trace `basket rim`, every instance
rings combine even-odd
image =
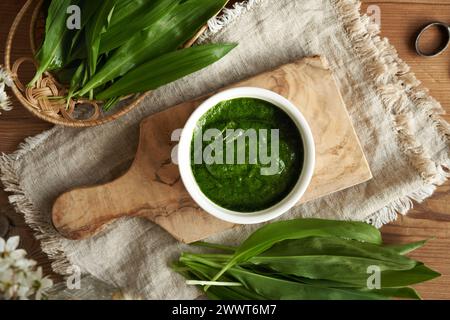
[[[102,118],[94,119],[79,120],[75,119],[71,120],[61,116],[57,118],[41,112],[31,105],[14,81],[11,88],[15,96],[24,107],[35,116],[45,121],[58,125],[81,128],[82,127],[91,127],[108,123],[125,115],[139,105],[152,91],[148,91],[137,95],[131,102],[114,113],[106,116]],[[10,28],[7,38],[5,50],[5,66],[8,72],[10,72],[14,77],[18,76],[11,71],[11,56],[12,46],[16,33],[21,22],[23,22],[25,15],[34,3],[35,7],[32,13],[29,26],[29,43],[31,51],[36,49],[35,40],[34,25],[37,20],[40,8],[42,7],[44,0],[27,0],[15,18]],[[184,47],[190,47],[207,28],[205,25]],[[51,72],[47,74],[51,76]]]

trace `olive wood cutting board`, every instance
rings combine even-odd
[[[233,225],[215,218],[200,209],[186,191],[180,178],[178,168],[171,160],[171,153],[177,142],[173,140],[172,133],[177,129],[182,128],[191,114],[208,96],[192,101],[186,102],[149,117],[142,121],[138,151],[131,167],[125,175],[107,184],[76,189],[63,194],[54,203],[52,215],[54,226],[64,236],[74,240],[87,238],[97,233],[108,223],[121,217],[144,217],[158,224],[180,241],[188,243],[203,239],[232,227]],[[316,163],[315,172],[310,185],[300,202],[303,203],[366,181],[372,178],[371,172],[360,145],[334,78],[325,61],[319,57],[309,57],[256,76],[228,87],[251,86],[273,90],[293,102],[301,111],[311,127],[316,147]]]

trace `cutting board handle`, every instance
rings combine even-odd
[[[66,238],[77,240],[86,238],[99,231],[101,227],[110,222],[123,216],[138,215],[142,212],[141,208],[145,206],[145,202],[140,203],[139,198],[134,193],[132,198],[128,195],[126,189],[130,182],[129,173],[107,184],[97,186],[75,189],[60,195],[54,203],[52,217],[55,228]]]
[[[54,203],[52,215],[54,227],[65,237],[74,240],[86,239],[101,231],[105,225],[121,217],[143,217],[154,222],[164,229],[181,242],[190,243],[203,239],[213,234],[231,228],[232,224],[215,218],[206,213],[197,206],[185,191],[180,181],[173,185],[169,186],[161,182],[157,182],[146,179],[136,162],[125,175],[112,182],[98,186],[75,189],[61,195]]]

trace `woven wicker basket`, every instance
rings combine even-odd
[[[67,101],[56,97],[66,96],[67,88],[58,82],[52,74],[47,72],[42,76],[34,87],[29,88],[21,82],[18,75],[19,69],[23,63],[30,63],[37,67],[37,62],[31,57],[24,57],[17,59],[11,66],[11,57],[14,39],[18,30],[20,24],[25,21],[27,14],[32,10],[29,23],[28,33],[30,45],[30,50],[33,57],[36,52],[36,27],[38,23],[44,21],[44,16],[42,10],[43,0],[27,0],[16,17],[10,29],[7,40],[5,55],[5,66],[12,76],[14,83],[12,90],[14,94],[26,109],[39,118],[54,124],[73,127],[87,127],[99,125],[112,121],[126,114],[138,105],[149,93],[125,97],[112,112],[104,112],[101,107],[103,102],[86,99],[80,99]],[[205,25],[184,47],[190,47],[201,35],[206,29]]]

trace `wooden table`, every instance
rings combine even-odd
[[[369,5],[377,5],[381,11],[381,21],[382,35],[388,37],[398,50],[401,57],[410,65],[417,76],[431,92],[434,97],[438,99],[450,114],[450,50],[441,56],[433,59],[421,58],[415,54],[412,44],[413,38],[419,28],[428,22],[437,20],[450,23],[450,0],[435,1],[428,0],[397,0],[393,1],[379,0],[365,0],[363,6],[365,12]],[[382,231],[385,241],[399,243],[434,237],[427,245],[413,254],[414,258],[422,261],[442,273],[442,277],[416,287],[425,299],[450,299],[450,182],[443,186],[439,187],[436,193],[424,203],[415,205],[415,209],[410,212],[407,217],[401,217],[395,222],[383,227]],[[9,153],[17,149],[18,145],[25,138],[39,133],[52,126],[35,118],[16,102],[14,110],[0,115],[0,152]],[[25,224],[21,216],[14,213],[7,201],[7,194],[0,189],[0,219],[6,216],[10,223],[8,236],[20,235],[22,240],[21,246],[29,251],[32,257],[38,260],[47,272],[51,272],[47,258],[40,250],[38,241],[34,239],[31,231]],[[4,46],[8,29],[15,15],[25,0],[1,0],[0,5],[0,11],[2,15],[0,22],[0,52],[3,60]],[[15,50],[26,53],[27,44],[26,39],[22,39]],[[450,122],[450,116],[445,116],[446,120]]]

